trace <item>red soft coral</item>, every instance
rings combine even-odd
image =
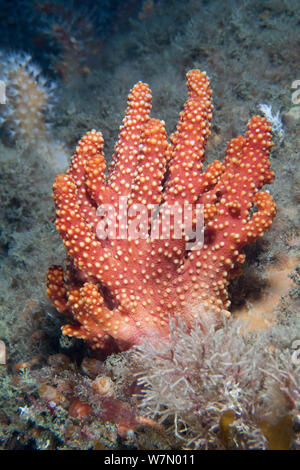
[[[67,174],[57,176],[54,185],[54,197],[57,209],[56,225],[64,242],[68,255],[66,273],[61,267],[53,266],[48,271],[48,294],[59,311],[68,315],[73,323],[63,326],[63,334],[86,339],[93,348],[102,348],[114,345],[123,350],[141,342],[143,338],[163,337],[167,339],[169,334],[169,316],[179,315],[188,326],[204,314],[219,320],[229,307],[227,292],[229,280],[239,273],[239,266],[244,260],[242,249],[247,244],[254,241],[269,229],[276,212],[276,207],[270,194],[259,190],[274,181],[274,175],[270,168],[271,128],[266,119],[255,115],[249,122],[246,134],[229,141],[224,162],[215,161],[203,172],[204,151],[212,116],[211,91],[207,75],[196,69],[187,73],[188,97],[175,131],[168,142],[163,122],[149,117],[151,106],[151,93],[149,87],[141,82],[134,86],[129,96],[128,106],[110,167],[106,178],[102,135],[94,130],[87,133],[79,143]],[[196,207],[201,203],[204,208],[204,246],[200,241],[191,249],[186,246],[191,233],[184,232],[182,224],[175,225],[175,216],[171,216],[170,237],[165,233],[164,221],[170,207],[192,207],[193,228],[196,222]],[[106,240],[99,237],[99,223],[103,230],[103,216],[96,209],[110,203],[119,216],[111,226]],[[155,228],[149,216],[145,221],[134,214],[139,203],[146,206],[147,214],[153,216],[152,205],[159,206]],[[139,231],[145,236],[137,238],[129,235],[122,221],[124,213],[130,223],[139,225]],[[252,214],[251,209],[255,204],[258,210]],[[160,238],[152,236],[155,229]]]

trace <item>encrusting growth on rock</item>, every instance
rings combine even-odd
[[[229,315],[228,282],[240,272],[239,267],[244,261],[243,246],[254,241],[270,228],[276,209],[272,196],[267,192],[261,191],[262,185],[273,183],[274,175],[270,169],[271,127],[265,118],[254,116],[249,122],[247,132],[229,142],[223,163],[216,161],[203,170],[205,144],[209,135],[213,108],[209,80],[205,72],[194,70],[187,73],[188,96],[175,131],[168,140],[163,122],[149,117],[151,106],[151,92],[147,84],[138,82],[129,94],[128,106],[110,167],[106,176],[102,134],[94,130],[86,133],[79,143],[67,174],[58,175],[54,184],[54,198],[57,210],[56,224],[68,254],[66,270],[58,266],[51,266],[48,273],[48,294],[55,307],[72,321],[63,327],[63,334],[85,339],[93,348],[124,350],[146,338],[169,338],[169,317],[179,316],[188,326],[203,316],[209,316],[217,321],[224,315]],[[192,239],[197,221],[199,205],[203,205],[204,242],[196,241],[192,248],[187,248],[187,242]],[[179,208],[184,212],[188,205],[191,209],[192,225],[189,232],[184,231],[183,218],[179,224],[170,208]],[[111,224],[104,225],[104,213],[98,209],[109,205],[118,214]],[[126,231],[128,225],[139,229],[139,238]],[[106,238],[99,235],[99,228],[108,227]],[[141,204],[146,210],[147,218],[142,218]],[[170,221],[168,234],[165,224],[167,215]],[[153,212],[152,207],[159,207],[159,211]]]

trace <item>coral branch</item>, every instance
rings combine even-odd
[[[255,115],[249,122],[246,134],[233,139],[228,145],[224,162],[215,161],[203,172],[204,152],[212,115],[211,93],[208,77],[197,69],[187,73],[188,98],[176,129],[168,143],[163,121],[149,118],[151,106],[151,91],[147,85],[140,82],[130,92],[126,114],[107,177],[104,155],[102,135],[94,130],[87,133],[79,143],[67,174],[57,176],[54,185],[54,198],[57,210],[56,225],[64,242],[68,255],[66,274],[58,267],[51,267],[48,274],[48,293],[54,305],[75,323],[63,327],[63,334],[83,338],[94,348],[115,347],[122,350],[140,343],[144,337],[169,339],[169,317],[179,316],[189,327],[197,320],[208,317],[218,322],[225,315],[229,316],[228,283],[239,271],[240,266],[244,261],[243,247],[261,236],[269,229],[276,212],[276,207],[270,193],[261,191],[262,185],[273,183],[274,175],[270,169],[271,127],[267,120]],[[197,230],[199,205],[203,206],[204,228],[204,244]]]

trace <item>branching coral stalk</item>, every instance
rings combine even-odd
[[[174,133],[167,139],[164,122],[150,117],[151,91],[146,83],[138,82],[129,94],[128,106],[110,167],[106,178],[102,135],[94,130],[87,133],[79,143],[67,174],[58,175],[53,186],[57,213],[56,225],[64,242],[68,255],[66,272],[59,266],[52,266],[48,273],[48,294],[56,308],[74,321],[63,327],[63,334],[85,339],[93,348],[125,350],[147,338],[159,337],[169,340],[169,316],[180,316],[188,326],[201,316],[211,315],[219,322],[223,314],[229,315],[228,286],[230,279],[240,274],[240,267],[244,260],[243,247],[261,237],[270,227],[277,208],[270,194],[261,190],[262,186],[273,182],[274,174],[270,169],[271,128],[267,120],[259,116],[253,116],[244,135],[229,141],[224,162],[215,161],[203,170],[206,142],[209,135],[212,107],[210,83],[205,71],[191,70],[187,75],[188,96]],[[108,206],[118,212],[107,231],[100,229],[104,214],[98,210]],[[203,239],[194,235],[195,226],[200,224],[197,213],[199,205],[203,207],[204,230]],[[187,206],[190,210],[191,222],[186,231],[185,220]],[[175,223],[174,207],[182,218]],[[129,223],[122,221],[124,211]],[[131,233],[136,224],[140,229]],[[160,209],[152,214],[153,206]],[[164,223],[168,216],[171,223]]]

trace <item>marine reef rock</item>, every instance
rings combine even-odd
[[[107,177],[102,134],[94,130],[86,133],[79,143],[67,173],[57,176],[53,188],[57,214],[56,224],[68,254],[65,272],[61,266],[50,266],[48,273],[48,294],[55,307],[71,321],[62,328],[63,334],[85,339],[94,349],[125,350],[145,339],[167,339],[169,335],[169,318],[180,317],[188,327],[207,316],[217,322],[229,315],[228,285],[230,280],[240,274],[240,267],[244,260],[243,247],[261,237],[270,227],[277,210],[272,196],[260,188],[274,181],[274,173],[270,170],[271,126],[265,118],[254,116],[249,122],[244,136],[239,136],[228,143],[224,162],[215,161],[203,170],[205,144],[209,135],[213,108],[209,80],[205,72],[191,70],[187,75],[188,96],[175,131],[168,140],[163,121],[149,117],[151,106],[151,89],[140,81],[130,91],[126,113]],[[175,216],[170,208],[185,209],[191,207],[192,223],[189,232],[184,229],[184,223],[176,223]],[[190,247],[198,217],[198,206],[203,205],[204,231],[204,243],[198,240]],[[99,209],[109,205],[117,215],[105,237],[99,236],[99,227],[106,227],[107,219]],[[139,238],[127,233],[121,214],[125,214],[127,223],[139,228]],[[165,216],[170,216],[169,237],[165,231]],[[147,216],[145,223],[141,206],[145,208]]]

